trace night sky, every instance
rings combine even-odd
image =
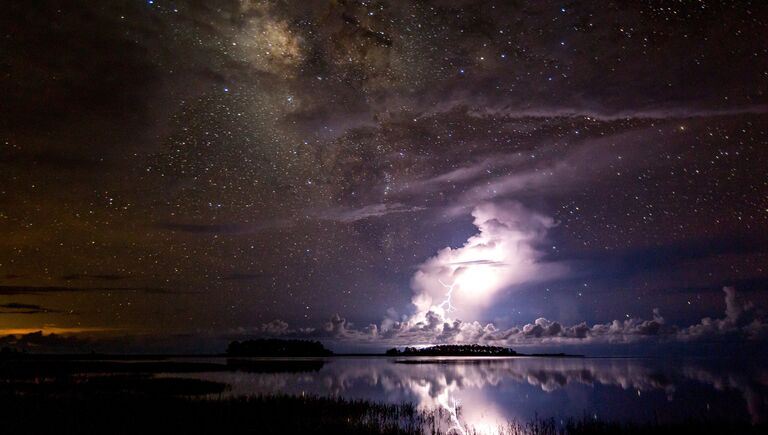
[[[768,42],[768,4],[763,2],[653,1],[212,1],[4,1],[0,18],[0,330],[3,342],[21,346],[67,345],[138,350],[218,350],[229,339],[255,336],[314,337],[342,348],[449,342],[525,345],[739,340],[751,343],[768,338]]]

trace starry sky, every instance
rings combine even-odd
[[[744,311],[767,337],[763,314],[768,302],[768,6],[764,2],[654,1],[235,1],[114,0],[106,1],[4,2],[0,21],[0,334],[54,333],[75,340],[143,340],[163,349],[202,349],[236,337],[268,334],[323,336],[347,342],[408,342],[414,330],[434,332],[428,341],[470,340],[460,321],[492,326],[489,334],[526,324],[529,339],[572,336],[550,325],[591,325],[586,338],[599,335],[601,324],[680,326],[667,336],[697,335],[688,325],[714,327],[701,318],[723,319],[714,329],[731,331]],[[452,285],[458,285],[452,307],[439,302]],[[761,335],[741,331],[745,340]]]

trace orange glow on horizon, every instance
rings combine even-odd
[[[59,335],[73,335],[87,333],[95,333],[116,331],[120,329],[114,328],[90,327],[66,327],[44,326],[43,327],[33,328],[0,328],[0,336],[17,335],[24,335],[32,333],[40,332],[44,335],[56,334]]]

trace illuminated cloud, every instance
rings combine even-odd
[[[704,318],[698,323],[681,330],[678,335],[682,340],[693,340],[726,336],[742,336],[749,339],[763,339],[768,338],[768,322],[763,314],[758,311],[751,302],[740,300],[734,287],[724,287],[726,308],[725,317],[720,319]]]
[[[749,302],[740,301],[733,287],[725,287],[726,317],[717,319],[705,318],[698,323],[687,327],[679,327],[668,323],[655,308],[651,319],[631,318],[596,324],[590,326],[584,322],[569,326],[544,318],[539,318],[528,324],[502,329],[491,323],[452,319],[443,314],[441,309],[434,309],[401,321],[393,320],[391,315],[379,325],[372,324],[364,328],[357,328],[343,317],[335,315],[322,328],[292,329],[284,322],[274,321],[250,333],[273,336],[312,337],[351,342],[396,345],[425,345],[445,343],[466,344],[481,344],[503,346],[604,344],[611,343],[636,343],[649,341],[666,342],[687,342],[704,340],[747,341],[763,340],[768,337],[768,319]]]
[[[430,313],[441,318],[475,319],[504,291],[521,284],[552,279],[563,276],[568,270],[564,264],[545,262],[544,253],[537,247],[544,242],[548,230],[556,225],[552,218],[531,211],[516,202],[498,204],[486,203],[476,206],[472,213],[478,233],[469,238],[462,247],[456,248],[447,247],[439,251],[436,255],[420,265],[411,282],[415,294],[412,301],[416,308],[415,321],[435,322],[429,319]]]

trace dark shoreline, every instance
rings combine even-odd
[[[285,359],[327,359],[355,357],[375,358],[432,357],[497,358],[537,357],[546,358],[644,358],[631,356],[592,356],[577,354],[551,353],[519,354],[513,356],[461,355],[417,356],[393,356],[380,353],[339,353],[321,356],[316,355],[296,356],[234,356],[223,353],[213,354],[111,354],[89,353],[59,354],[53,353],[19,353],[8,357],[0,356],[0,361],[24,359],[49,360],[61,359],[66,360],[155,360],[203,358],[244,358]]]
[[[288,434],[446,435],[458,433],[448,429],[451,425],[448,413],[443,409],[418,410],[411,402],[393,404],[328,397],[272,395],[217,399],[196,399],[183,393],[170,395],[157,390],[143,393],[94,392],[72,395],[50,394],[0,394],[0,404],[6,414],[15,418],[0,419],[0,433],[46,434],[51,433],[103,434],[166,433],[204,434],[229,433]],[[635,423],[607,421],[586,416],[567,420],[535,417],[529,420],[511,420],[501,426],[500,435],[533,435],[662,434],[666,435],[705,434],[765,434],[768,430],[766,424],[752,425],[748,422],[697,420],[670,423],[660,422]],[[475,433],[469,426],[466,433]]]
[[[207,355],[43,355],[27,354],[9,358],[0,358],[0,405],[11,418],[0,419],[0,433],[194,433],[377,434],[447,434],[445,428],[436,431],[435,422],[448,418],[446,409],[418,410],[408,401],[392,404],[366,400],[352,400],[339,397],[271,394],[232,398],[230,384],[186,377],[184,373],[237,371],[259,373],[313,372],[335,358],[384,357],[396,364],[484,364],[508,357],[386,357],[382,355],[337,355],[319,358],[231,358],[221,354],[212,356],[223,360],[215,362],[194,361]],[[709,420],[698,414],[687,421],[634,423],[598,419],[588,416],[563,421],[543,418],[507,422],[503,435],[663,434],[749,434],[768,433],[767,424],[753,425],[743,420]],[[552,356],[522,355],[519,358],[547,358]],[[155,376],[159,373],[175,373],[172,377]],[[192,360],[171,361],[187,357]]]

